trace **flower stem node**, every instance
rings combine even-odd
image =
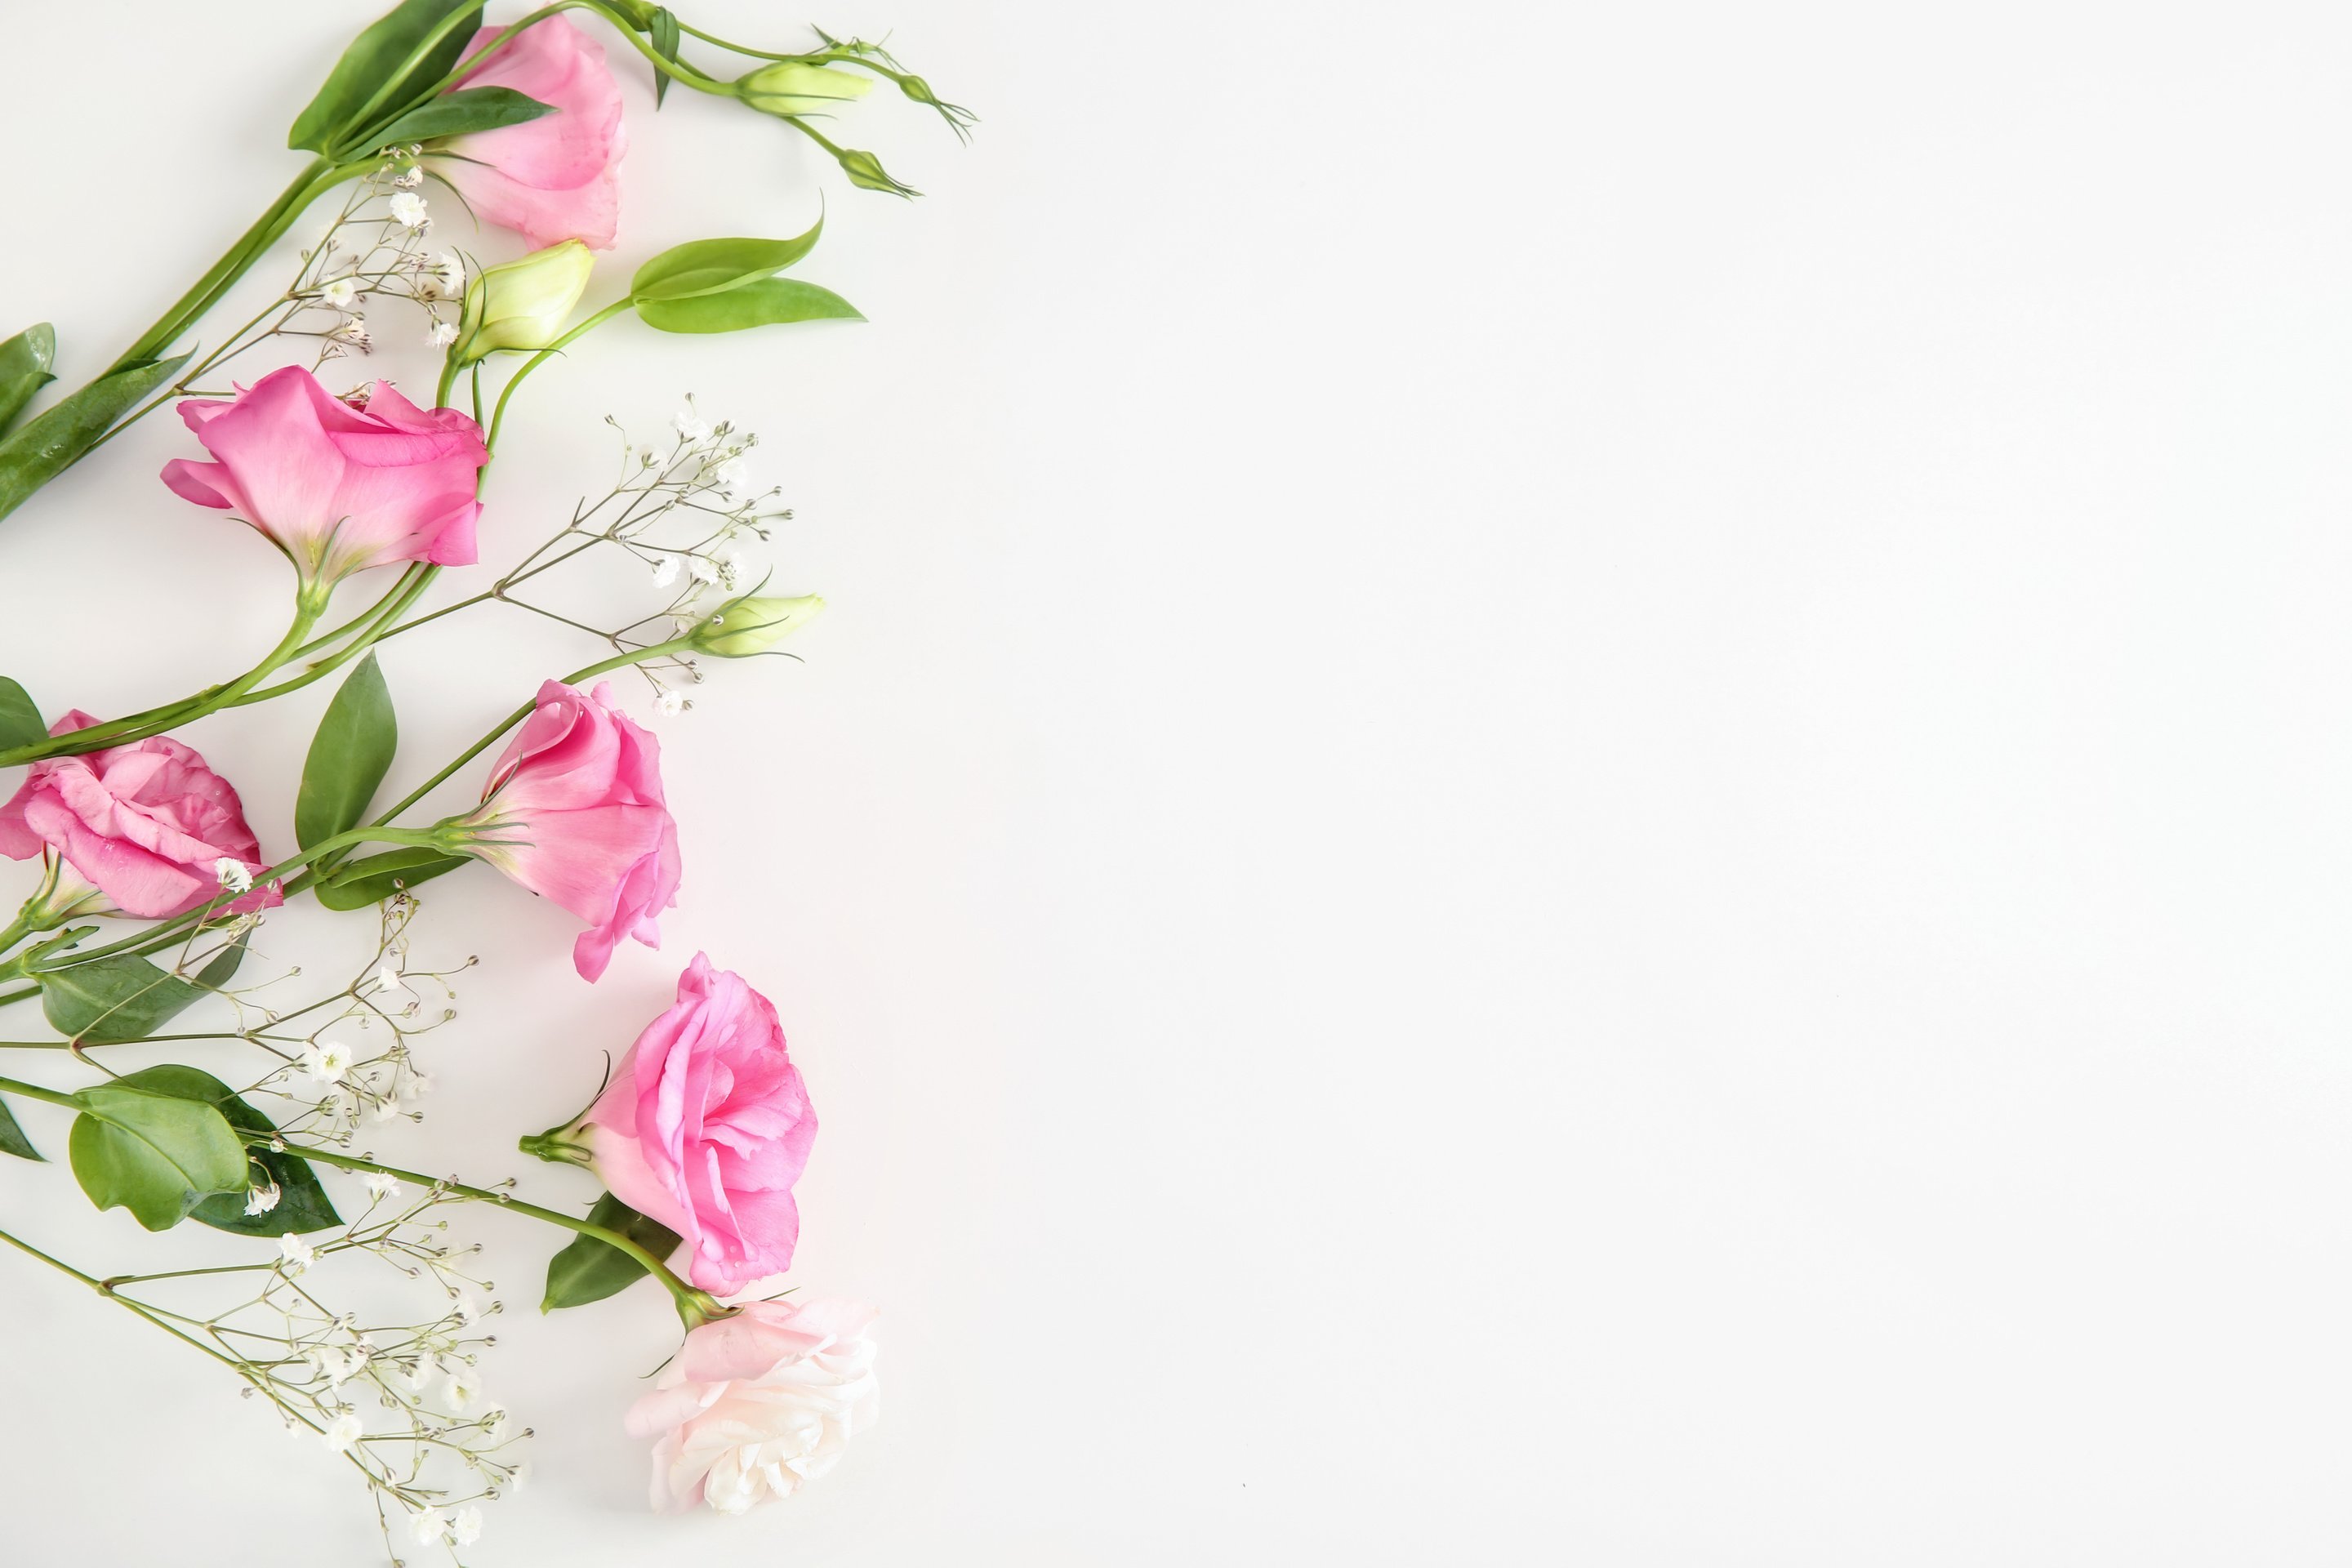
[[[594,258],[586,245],[572,238],[479,273],[467,288],[452,363],[462,367],[499,350],[534,352],[548,348],[562,336],[588,283]]]
[[[824,608],[824,600],[815,595],[793,597],[745,596],[730,602],[719,613],[699,623],[690,637],[698,651],[726,658],[748,657],[766,652],[785,637],[814,618]]]

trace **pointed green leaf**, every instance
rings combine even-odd
[[[210,1194],[245,1191],[248,1162],[243,1140],[214,1105],[133,1083],[133,1075],[85,1089],[74,1097],[83,1109],[68,1133],[68,1160],[77,1180],[98,1208],[124,1207],[150,1232],[170,1228]]]
[[[656,53],[665,60],[673,64],[677,63],[682,41],[677,18],[667,8],[656,7],[651,12],[646,27],[649,42]],[[657,112],[672,80],[667,73],[656,69],[655,76],[655,92]]]
[[[91,383],[47,409],[0,441],[0,516],[4,516],[79,458],[119,419],[156,389],[164,386],[191,356],[185,353],[128,367]]]
[[[280,1199],[268,1212],[257,1215],[245,1215],[246,1189],[208,1196],[194,1206],[189,1216],[216,1229],[241,1235],[273,1237],[288,1233],[301,1234],[339,1226],[342,1223],[311,1165],[293,1152],[247,1145],[247,1154],[280,1189]],[[166,1064],[128,1074],[115,1082],[210,1104],[241,1134],[273,1134],[277,1130],[270,1121],[213,1075],[186,1065]],[[247,1173],[247,1186],[260,1184]]]
[[[648,326],[669,332],[701,333],[730,331],[759,326],[828,319],[865,320],[845,300],[820,287],[791,279],[770,278],[716,293],[678,300],[639,301],[636,310]]]
[[[35,743],[47,738],[47,731],[37,709],[22,686],[12,679],[0,676],[0,752]]]
[[[648,1273],[643,1265],[628,1255],[594,1237],[580,1234],[550,1261],[541,1312],[585,1304],[613,1296]],[[589,1212],[589,1222],[625,1236],[656,1256],[666,1259],[680,1242],[678,1235],[606,1194]]]
[[[493,86],[461,89],[430,100],[384,128],[376,137],[383,145],[415,142],[490,130],[522,123],[554,111],[554,106],[533,99],[515,89]]]
[[[485,0],[402,0],[401,4],[361,33],[341,56],[316,96],[300,113],[289,132],[289,148],[326,153],[362,128],[351,123],[408,58],[446,19],[478,13]],[[478,28],[458,19],[414,68],[404,74],[396,89],[382,98],[374,115],[395,113],[454,67]],[[381,136],[365,145],[382,146],[392,139]]]
[[[398,731],[393,705],[374,652],[371,650],[354,668],[327,708],[310,745],[298,792],[294,821],[298,844],[305,849],[360,824],[394,756]]]
[[[41,1161],[45,1158],[34,1147],[5,1102],[0,1102],[0,1152],[35,1161]]]
[[[725,291],[767,278],[798,261],[813,248],[821,233],[822,221],[803,235],[792,239],[717,238],[690,242],[670,248],[644,263],[632,280],[631,293],[640,304],[649,300],[673,300]]]
[[[232,978],[246,952],[246,938],[242,935],[212,958],[192,980],[183,979],[136,954],[118,954],[35,973],[47,1018],[60,1034],[89,1043],[117,1043],[147,1037],[160,1031],[163,1025]]]
[[[45,321],[0,342],[0,432],[4,432],[40,388],[55,378],[51,373],[55,349],[54,329]]]
[[[405,888],[411,888],[469,863],[470,857],[452,856],[425,847],[407,847],[357,859],[342,867],[314,888],[315,897],[324,908],[340,910],[354,910],[382,901]]]

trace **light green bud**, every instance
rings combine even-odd
[[[738,95],[751,108],[781,117],[823,114],[868,93],[875,84],[872,77],[842,71],[800,60],[774,62],[743,77],[735,84]]]
[[[467,289],[455,354],[457,364],[470,363],[497,350],[537,351],[548,347],[562,335],[587,285],[593,264],[593,255],[583,242],[572,238],[479,273]]]
[[[763,652],[816,616],[824,608],[824,600],[815,595],[794,597],[742,597],[728,603],[719,614],[699,623],[692,637],[697,650],[721,657],[740,658]]]

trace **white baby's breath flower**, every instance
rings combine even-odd
[[[665,717],[676,717],[687,708],[687,701],[682,692],[675,689],[662,690],[656,699],[655,706],[656,712]]]
[[[404,169],[402,173],[394,176],[391,184],[403,190],[412,190],[420,185],[424,177],[422,169],[413,164]]]
[[[707,584],[716,584],[719,577],[719,571],[716,563],[698,554],[688,557],[687,564],[689,574],[698,582]]]
[[[485,1436],[495,1444],[502,1438],[509,1423],[509,1415],[502,1405],[492,1402],[485,1405],[480,1417]]]
[[[436,321],[427,332],[427,342],[430,346],[444,347],[455,342],[458,335],[458,328],[455,323],[445,321]]]
[[[322,302],[339,310],[350,311],[358,296],[358,286],[355,279],[346,277],[337,279],[327,284],[320,292]]]
[[[478,1321],[482,1315],[481,1307],[469,1292],[460,1289],[455,1293],[452,1303],[452,1310],[463,1324],[471,1325]]]
[[[425,200],[412,192],[404,191],[391,197],[388,205],[391,217],[406,228],[415,231],[423,229],[429,221]]]
[[[224,857],[215,860],[213,869],[220,887],[226,891],[235,894],[242,894],[249,891],[252,886],[251,871],[241,862],[232,858]]]
[[[483,1526],[483,1519],[478,1507],[467,1506],[457,1510],[452,1522],[450,1536],[453,1544],[462,1547],[473,1544],[479,1539]]]
[[[442,1542],[447,1531],[447,1526],[441,1510],[436,1507],[427,1507],[413,1516],[410,1522],[413,1538],[421,1545],[434,1545]]]
[[[349,1452],[363,1433],[363,1425],[354,1413],[345,1412],[331,1420],[322,1434],[323,1440],[331,1450],[339,1453]]]
[[[269,1213],[279,1204],[282,1194],[278,1184],[272,1180],[264,1185],[249,1188],[244,1212],[247,1216],[257,1216]]]
[[[421,1393],[431,1381],[435,1373],[434,1364],[429,1359],[421,1357],[415,1361],[394,1363],[392,1373],[394,1380],[404,1389],[412,1394]]]
[[[302,1051],[302,1064],[313,1079],[322,1084],[337,1084],[345,1080],[352,1063],[352,1055],[349,1047],[338,1042],[312,1042],[305,1043]]]
[[[747,468],[742,458],[730,456],[709,469],[709,477],[723,492],[731,495],[743,486],[747,475]]]
[[[508,1479],[506,1489],[508,1495],[518,1495],[523,1491],[532,1474],[531,1465],[528,1460],[514,1467]]]
[[[430,1093],[434,1086],[434,1079],[426,1073],[411,1068],[403,1079],[399,1093],[403,1102],[413,1101]]]
[[[388,1199],[397,1193],[401,1184],[397,1178],[385,1172],[372,1172],[363,1176],[363,1185],[373,1198],[379,1201]]]
[[[362,316],[353,315],[333,330],[330,336],[365,348],[369,345],[370,340]]]
[[[317,1256],[314,1248],[292,1231],[279,1235],[278,1243],[281,1253],[280,1271],[289,1277],[300,1274],[314,1263]]]
[[[478,1371],[471,1366],[462,1366],[448,1377],[446,1392],[448,1404],[454,1412],[463,1414],[483,1396],[483,1384]]]
[[[664,553],[654,564],[651,570],[652,579],[656,587],[667,587],[677,581],[679,571],[679,560],[676,554]]]
[[[673,425],[681,438],[690,443],[707,439],[712,433],[709,424],[698,416],[692,408],[681,411],[674,416]]]

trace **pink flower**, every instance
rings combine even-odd
[[[800,1223],[792,1188],[805,1166],[818,1124],[771,1003],[732,972],[717,971],[698,953],[679,979],[676,1004],[644,1029],[584,1121],[594,1169],[616,1197],[678,1234],[690,1247],[688,1276],[701,1289],[730,1294],[790,1266]]]
[[[187,745],[160,735],[121,746],[35,762],[18,791],[0,810],[0,854],[22,860],[53,848],[75,872],[128,914],[143,918],[173,917],[201,907],[224,890],[219,862],[233,861],[247,876],[267,868],[236,790]],[[276,888],[259,888],[227,907],[243,913],[282,901]],[[58,721],[48,732],[56,737],[99,722],[77,709]]]
[[[877,1349],[866,1331],[876,1313],[869,1308],[840,1300],[782,1300],[748,1304],[736,1315],[695,1328],[653,1391],[637,1399],[625,1418],[631,1436],[657,1438],[653,1453],[652,1501],[655,1509],[679,1512],[703,1503],[721,1513],[741,1513],[759,1501],[784,1499],[835,1466],[850,1436],[871,1426],[878,1415],[878,1387],[873,1370]]]
[[[541,687],[536,707],[494,767],[479,809],[453,824],[465,848],[591,924],[575,942],[574,963],[584,979],[598,979],[624,936],[658,947],[657,914],[674,906],[681,873],[675,823],[666,806],[658,768],[658,745],[653,736],[617,710],[605,683],[586,693],[551,679]]]
[[[614,245],[618,211],[617,165],[627,150],[622,100],[599,44],[560,16],[532,25],[478,64],[457,85],[464,88],[504,86],[554,107],[555,111],[517,125],[451,138],[430,149],[454,155],[436,163],[434,171],[454,186],[478,216],[524,235],[537,247],[576,237],[596,249]],[[478,32],[467,54],[477,54],[504,29],[495,25]]]
[[[337,399],[306,370],[289,366],[272,373],[229,401],[187,399],[177,410],[216,462],[174,459],[163,469],[163,481],[177,494],[198,504],[235,510],[287,552],[307,583],[329,583],[365,568],[410,560],[463,565],[475,562],[476,479],[488,454],[476,422],[454,409],[421,410],[380,381],[364,398]]]

